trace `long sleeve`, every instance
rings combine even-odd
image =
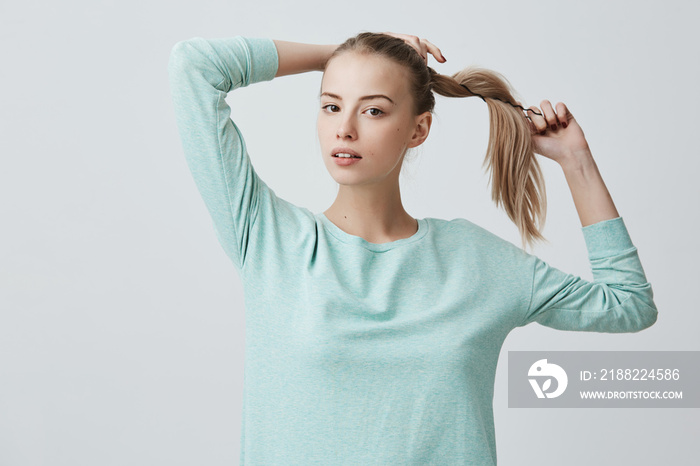
[[[622,218],[617,218],[603,221],[582,228],[593,275],[593,282],[587,281],[556,269],[538,258],[534,258],[531,301],[522,326],[534,321],[556,329],[616,333],[640,331],[654,324],[657,318],[657,312],[650,283],[648,283],[636,249],[631,240]]]
[[[236,36],[231,38],[213,39],[193,38],[176,43],[172,48],[168,64],[169,80],[176,121],[187,163],[199,191],[211,216],[217,238],[234,265],[240,269],[244,263],[261,192],[269,189],[256,173],[251,163],[245,141],[238,127],[230,118],[231,109],[225,100],[228,92],[257,82],[273,80],[278,68],[278,56],[275,44],[271,39]]]

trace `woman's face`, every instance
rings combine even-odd
[[[406,148],[418,146],[427,136],[430,124],[430,111],[418,117],[413,115],[413,102],[409,92],[405,68],[391,61],[377,56],[346,52],[336,57],[327,64],[322,81],[317,129],[324,164],[335,181],[342,185],[363,185],[381,183],[397,183]],[[333,151],[339,147],[355,151],[361,158],[348,165],[340,164],[350,159],[333,157]],[[417,124],[422,118],[423,124]]]

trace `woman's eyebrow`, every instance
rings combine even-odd
[[[369,95],[365,96],[359,98],[360,101],[370,100],[378,98],[383,98],[395,105],[394,101],[387,96],[382,94],[377,94],[373,95]],[[323,92],[320,96],[325,96],[323,95],[336,99],[341,100],[343,99],[339,96],[335,94],[327,92]]]

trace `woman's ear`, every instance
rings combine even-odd
[[[432,122],[432,114],[429,110],[420,115],[416,116],[416,125],[411,139],[408,145],[409,148],[417,147],[424,142],[427,138],[429,134],[430,129]]]

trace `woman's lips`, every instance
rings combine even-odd
[[[352,156],[356,156],[361,158],[360,154],[348,147],[345,147],[339,146],[332,149],[331,154],[333,156],[340,153],[345,154],[351,155]]]
[[[332,157],[337,165],[344,166],[352,165],[353,164],[358,162],[362,159],[361,158],[351,157],[342,157],[332,156]]]

